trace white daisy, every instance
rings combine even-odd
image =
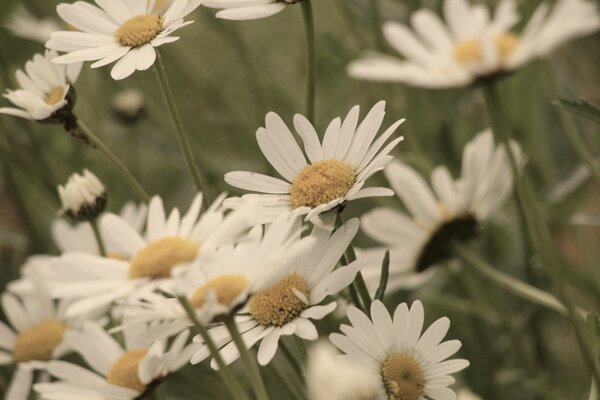
[[[334,295],[346,287],[353,281],[363,262],[357,261],[334,270],[339,260],[358,230],[359,223],[357,219],[352,219],[333,233],[315,227],[310,236],[316,243],[313,247],[306,250],[296,262],[274,262],[268,267],[281,269],[280,274],[282,278],[266,289],[252,295],[246,305],[235,319],[244,341],[249,348],[261,341],[258,351],[258,362],[262,365],[267,365],[276,353],[280,336],[295,335],[306,340],[315,340],[319,337],[316,328],[310,319],[318,320],[333,312],[337,302],[332,301],[324,305],[320,305],[327,296]],[[224,325],[210,330],[211,335],[217,344],[222,346],[220,353],[226,363],[230,363],[239,357],[238,349]],[[190,359],[193,364],[201,361],[210,355],[205,347]],[[216,369],[216,363],[213,359],[211,365]],[[202,341],[196,336],[194,340]]]
[[[364,215],[361,221],[364,232],[390,250],[390,264],[389,289],[408,288],[418,285],[431,276],[432,268],[424,274],[417,275],[432,266],[451,258],[451,243],[456,240],[463,241],[474,237],[482,224],[502,206],[511,194],[513,187],[513,178],[505,148],[495,145],[492,131],[488,129],[480,133],[466,145],[463,152],[461,177],[454,180],[445,166],[436,166],[431,175],[432,191],[422,177],[413,168],[399,161],[392,162],[384,172],[391,186],[403,202],[409,214],[387,208],[377,208]],[[381,261],[365,268],[363,274],[371,290],[375,289],[379,281]],[[519,145],[512,142],[513,152],[521,158]],[[376,249],[380,261],[384,249]],[[373,250],[362,253],[373,257]]]
[[[119,258],[104,258],[89,254],[72,252],[64,254],[53,261],[52,268],[59,279],[52,283],[52,294],[58,298],[70,298],[75,300],[68,310],[68,315],[76,315],[91,310],[109,306],[114,301],[126,298],[143,290],[151,290],[170,278],[173,268],[190,266],[200,255],[209,253],[222,244],[231,242],[236,235],[247,229],[246,214],[247,210],[242,209],[225,217],[221,204],[224,196],[216,200],[208,210],[200,214],[202,194],[198,194],[193,201],[187,214],[181,218],[178,208],[174,208],[167,219],[162,201],[158,196],[153,197],[149,205],[145,234],[143,236],[120,217],[110,213],[104,216],[101,221],[102,230],[106,233],[104,239],[108,247],[113,248]]]
[[[15,36],[30,40],[44,44],[50,39],[50,34],[53,32],[61,29],[60,24],[55,19],[50,17],[42,18],[38,18],[29,12],[26,8],[19,4],[11,14],[5,24],[5,25],[11,32]]]
[[[217,18],[232,20],[248,20],[264,18],[277,14],[285,9],[287,5],[293,4],[302,0],[208,0],[202,4],[211,8],[222,9],[215,14]]]
[[[65,185],[58,185],[58,192],[62,206],[60,213],[68,216],[73,219],[81,221],[88,221],[96,218],[103,212],[106,205],[107,197],[106,189],[102,182],[92,173],[88,170],[84,169],[83,174],[73,173],[69,178]]]
[[[411,85],[429,88],[439,88],[464,86],[480,78],[506,73],[515,70],[534,58],[541,57],[568,41],[600,30],[600,17],[594,2],[582,0],[559,0],[551,10],[547,2],[540,4],[520,33],[511,30],[520,20],[515,0],[503,0],[499,2],[494,15],[491,19],[487,8],[481,4],[469,5],[468,0],[444,0],[445,25],[436,14],[429,10],[422,9],[414,13],[411,18],[412,29],[399,23],[391,22],[384,24],[383,31],[388,43],[403,56],[403,60],[381,55],[372,55],[351,63],[348,69],[350,75],[356,78],[380,81],[399,81]]]
[[[65,64],[98,60],[90,66],[96,68],[118,61],[111,70],[111,76],[116,80],[124,79],[137,70],[146,70],[154,64],[156,57],[155,47],[176,41],[180,37],[170,36],[173,32],[193,22],[183,19],[200,5],[200,0],[175,0],[165,12],[155,10],[155,0],[95,0],[100,8],[82,1],[78,1],[72,4],[60,4],[57,8],[58,15],[68,24],[79,30],[78,32],[70,31],[61,31],[52,33],[51,38],[46,44],[48,48],[68,54],[52,59],[54,63]]]
[[[339,118],[334,119],[326,130],[322,145],[312,124],[303,115],[295,114],[294,125],[303,142],[308,162],[289,129],[278,115],[272,112],[266,115],[265,128],[259,128],[256,135],[259,146],[267,160],[285,180],[251,172],[239,171],[227,173],[224,178],[226,182],[239,188],[262,193],[245,195],[240,199],[228,199],[226,206],[236,208],[246,200],[250,200],[259,206],[261,211],[256,218],[263,218],[264,222],[283,212],[293,211],[299,215],[307,214],[307,219],[323,228],[333,229],[333,226],[324,224],[320,214],[345,205],[347,201],[368,197],[393,195],[389,188],[363,187],[368,178],[385,167],[392,158],[389,153],[404,138],[398,137],[385,146],[387,140],[404,120],[397,121],[375,140],[376,136],[385,116],[385,102],[381,101],[374,106],[359,125],[359,106],[354,106],[343,121]]]
[[[399,304],[392,318],[381,301],[377,300],[372,303],[370,311],[371,319],[355,307],[351,307],[347,312],[351,325],[341,325],[340,329],[344,334],[334,333],[330,335],[330,341],[345,353],[341,358],[368,368],[371,376],[379,382],[379,391],[378,400],[448,400],[455,399],[455,394],[448,386],[454,383],[455,379],[450,375],[467,367],[469,362],[463,359],[446,360],[458,351],[462,344],[459,340],[442,341],[450,326],[450,320],[446,317],[438,319],[423,334],[424,311],[421,302],[415,301],[409,309],[406,303]]]
[[[45,286],[36,277],[27,284],[35,290],[30,290],[27,294],[19,296],[9,292],[4,292],[1,297],[2,308],[11,327],[0,321],[0,365],[8,365],[13,364],[17,367],[12,381],[5,395],[5,400],[22,400],[28,397],[34,377],[34,370],[43,369],[46,362],[60,357],[69,351],[69,347],[64,339],[65,335],[78,325],[79,320],[69,319],[65,316],[66,302],[55,304]]]
[[[81,332],[69,332],[65,339],[75,351],[79,353],[92,370],[64,361],[52,361],[48,363],[46,369],[57,381],[50,383],[39,383],[34,386],[35,391],[41,394],[46,400],[78,400],[83,399],[106,400],[133,400],[144,394],[150,384],[179,369],[189,361],[191,346],[185,346],[189,335],[187,331],[179,334],[165,353],[165,343],[159,342],[149,343],[145,334],[145,326],[131,327],[124,330],[125,349],[98,325],[87,322]]]
[[[25,73],[19,68],[16,73],[16,78],[21,88],[17,90],[7,90],[4,95],[15,107],[0,107],[0,113],[32,120],[47,121],[53,121],[52,117],[57,116],[61,109],[70,110],[73,106],[74,98],[71,85],[77,80],[81,69],[82,63],[74,63],[68,66],[51,64],[51,60],[58,55],[53,51],[46,51],[44,55],[37,54],[25,64]]]

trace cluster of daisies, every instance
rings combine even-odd
[[[238,332],[261,366],[271,363],[285,335],[312,342],[321,337],[313,321],[333,317],[337,306],[355,303],[341,312],[349,320],[312,351],[305,379],[312,399],[454,400],[453,374],[469,366],[467,360],[450,358],[461,349],[459,340],[443,341],[451,322],[442,317],[425,329],[422,302],[402,303],[390,314],[380,298],[382,264],[389,263],[388,292],[423,285],[436,271],[435,265],[452,260],[452,242],[473,239],[509,198],[514,185],[506,148],[496,143],[489,128],[475,135],[464,148],[460,175],[455,179],[445,165],[434,168],[428,181],[420,172],[390,155],[403,138],[395,134],[403,119],[382,130],[386,102],[380,101],[361,117],[360,106],[353,106],[345,117],[332,119],[321,136],[304,115],[295,115],[291,127],[274,112],[267,113],[264,125],[256,133],[258,147],[279,177],[241,170],[225,174],[224,181],[248,193],[238,197],[219,196],[210,202],[199,192],[185,213],[165,206],[160,196],[153,196],[147,204],[126,204],[118,215],[106,211],[108,189],[91,171],[75,174],[58,190],[62,207],[52,229],[59,255],[32,255],[23,266],[21,279],[10,283],[0,299],[8,323],[0,322],[0,364],[16,366],[6,400],[26,400],[32,390],[45,399],[135,399],[153,391],[163,378],[187,365],[209,360],[214,369],[235,362],[244,350],[235,339]],[[411,18],[412,29],[390,21],[382,27],[387,40],[405,59],[374,54],[349,65],[349,74],[356,78],[395,81],[431,88],[458,86],[503,75],[571,39],[598,30],[600,19],[593,3],[581,0],[559,0],[553,8],[541,4],[520,34],[512,30],[519,21],[515,0],[501,0],[492,19],[483,5],[471,5],[465,0],[445,0],[444,22],[430,10],[418,10]],[[42,25],[50,30],[46,54],[38,54],[15,74],[21,88],[4,94],[14,107],[0,108],[0,113],[46,122],[73,123],[74,85],[83,62],[92,61],[92,69],[114,63],[110,74],[116,81],[151,67],[158,57],[156,48],[180,39],[173,32],[193,22],[185,19],[201,4],[201,0],[95,0],[97,5],[82,1],[56,7],[66,31],[54,20]],[[216,16],[231,19],[261,18],[278,13],[294,0],[212,0],[202,4],[221,9]],[[396,195],[405,209],[377,208],[345,223],[340,214],[356,199]],[[27,29],[31,17],[22,9],[10,28],[37,40],[44,33]],[[352,242],[360,229],[379,244],[376,248],[354,250]],[[383,170],[390,187],[367,186],[368,179]],[[507,145],[520,166],[525,159],[517,142]],[[84,362],[73,362],[69,354],[78,354]],[[207,335],[197,335],[202,326]]]

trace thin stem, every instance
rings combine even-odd
[[[382,51],[386,51],[386,46],[384,38],[382,32],[382,26],[380,14],[380,7],[379,0],[370,0],[369,4],[371,16],[372,27],[376,45],[378,50]]]
[[[296,400],[305,400],[307,395],[301,394],[301,390],[298,389],[281,369],[271,364],[271,370],[283,384],[286,388],[289,394]]]
[[[101,140],[84,122],[78,119],[77,122],[77,126],[88,139],[113,165],[128,183],[132,190],[136,193],[140,200],[146,203],[150,202],[150,197],[139,182],[127,168],[118,158]]]
[[[258,400],[265,400],[269,399],[259,368],[255,359],[249,351],[242,338],[236,324],[233,315],[227,317],[225,323],[239,351],[241,358],[250,374],[253,389]]]
[[[249,400],[241,385],[222,358],[217,347],[205,326],[199,321],[193,308],[187,299],[183,296],[177,296],[178,300],[184,308],[189,318],[192,322],[198,334],[200,334],[215,360],[219,368],[218,372],[228,388],[229,388],[235,399],[240,400]]]
[[[315,120],[316,85],[316,66],[315,43],[315,37],[314,24],[311,0],[304,0],[300,3],[302,4],[303,17],[306,39],[306,117],[314,126]]]
[[[577,127],[574,119],[571,113],[559,107],[558,110],[559,115],[563,128],[572,147],[578,156],[586,165],[590,172],[596,179],[600,181],[600,169],[597,167],[593,157],[588,151],[587,145],[583,140]],[[553,72],[549,64],[547,68],[548,85],[551,91],[551,95],[558,101],[560,98],[560,92]]]
[[[286,358],[299,377],[302,378],[304,375],[303,367],[298,358],[294,355],[292,351],[285,342],[286,341],[280,340],[282,352]]]
[[[540,305],[557,312],[563,315],[567,315],[567,309],[557,298],[546,292],[529,285],[522,281],[512,277],[491,266],[466,247],[456,243],[453,248],[454,252],[462,258],[467,266],[471,267],[484,276],[492,282],[499,285],[515,295],[533,303]]]
[[[294,335],[294,339],[300,355],[300,357],[304,365],[306,362],[308,357],[306,345],[303,340],[299,337]]]
[[[157,51],[157,62],[154,69],[156,73],[161,91],[167,106],[180,148],[185,158],[189,170],[197,190],[201,192],[205,181],[199,170],[181,119],[175,103],[174,97],[166,74],[164,64],[159,51]]]
[[[581,322],[576,313],[575,307],[563,285],[563,280],[560,275],[563,268],[561,256],[556,250],[535,198],[533,191],[525,175],[521,173],[513,147],[510,145],[511,137],[506,121],[508,120],[495,83],[491,83],[483,87],[488,110],[494,134],[499,142],[505,146],[515,183],[516,190],[533,244],[541,258],[560,300],[566,306],[568,319],[573,326],[578,345],[583,358],[593,377],[600,383],[600,371],[595,364],[590,346],[585,335]]]
[[[97,217],[89,221],[90,224],[94,233],[95,238],[99,249],[100,254],[103,258],[107,256],[106,248],[99,229]]]

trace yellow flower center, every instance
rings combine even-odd
[[[308,298],[310,293],[308,285],[304,279],[299,275],[295,273],[291,273],[272,286],[272,287],[252,296],[249,301],[249,312],[252,317],[263,326],[271,326],[280,327],[292,321],[300,315],[302,311],[307,308],[307,304],[303,301],[294,293],[293,288]]]
[[[211,280],[198,288],[194,293],[190,301],[193,306],[200,309],[205,303],[207,294],[211,289],[215,292],[218,303],[230,308],[232,303],[248,286],[248,282],[247,278],[241,275],[222,275]]]
[[[193,261],[197,256],[199,249],[198,243],[190,239],[177,237],[166,237],[150,243],[136,254],[130,262],[129,277],[133,279],[144,277],[157,278],[165,278],[170,277],[172,268],[179,264]]]
[[[46,96],[45,101],[46,104],[52,106],[60,102],[63,98],[64,91],[64,87],[60,86],[58,86],[51,89]]]
[[[479,63],[483,61],[483,53],[480,39],[471,39],[457,44],[454,48],[453,53],[454,57],[459,63],[464,64]],[[517,35],[510,33],[502,33],[494,38],[494,43],[498,56],[499,64],[503,65],[511,54],[519,44],[519,38]]]
[[[18,362],[34,361],[47,361],[53,359],[52,354],[54,350],[62,341],[67,328],[65,324],[57,320],[48,320],[40,323],[32,328],[21,333],[17,338],[14,345],[13,350],[14,359]]]
[[[134,17],[124,22],[119,28],[116,33],[116,38],[118,42],[124,46],[135,47],[143,46],[153,40],[163,29],[164,18],[162,16],[155,14],[148,14]]]
[[[113,385],[132,389],[140,393],[144,392],[147,386],[141,382],[138,371],[141,360],[147,355],[147,349],[135,349],[126,352],[112,365],[106,376],[107,382]]]
[[[381,369],[381,373],[384,385],[390,400],[418,400],[424,394],[425,382],[423,371],[418,363],[412,356],[404,354],[390,354],[382,364]]]
[[[293,180],[291,188],[291,202],[292,208],[296,208],[305,206],[313,208],[344,196],[356,181],[356,175],[353,169],[346,163],[333,159],[331,160],[323,160],[305,167]]]

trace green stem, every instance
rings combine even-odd
[[[294,339],[300,355],[302,361],[305,365],[308,357],[306,345],[303,340],[303,339],[299,337],[294,335]]]
[[[505,146],[506,151],[514,178],[516,190],[533,244],[541,258],[556,291],[558,298],[566,306],[568,319],[573,326],[578,345],[583,358],[593,377],[600,383],[600,371],[595,364],[592,352],[574,305],[563,284],[563,280],[560,275],[563,268],[561,256],[554,245],[537,203],[531,186],[525,175],[521,173],[516,157],[510,144],[511,139],[509,129],[506,123],[508,119],[495,84],[491,83],[483,87],[485,97],[493,131],[497,141]]]
[[[239,351],[241,358],[250,374],[250,376],[254,392],[258,400],[265,400],[269,399],[256,359],[251,354],[246,346],[234,320],[234,316],[231,315],[226,318],[225,323]]]
[[[150,202],[150,197],[139,182],[127,168],[119,159],[101,140],[84,122],[78,119],[77,122],[77,126],[81,131],[90,141],[113,165],[121,175],[128,183],[133,191],[136,193],[140,200],[146,203]]]
[[[584,162],[592,175],[596,179],[600,181],[600,170],[596,165],[593,157],[588,151],[588,146],[583,140],[579,132],[574,119],[571,113],[559,107],[558,108],[558,112],[563,128],[572,147],[580,159],[580,160]],[[551,67],[548,64],[547,69],[548,85],[551,91],[551,95],[558,101],[560,98],[560,94],[558,86]]]
[[[106,248],[99,229],[97,217],[89,221],[90,224],[93,230],[94,234],[99,250],[100,254],[103,258],[107,256]]]
[[[298,359],[293,353],[286,343],[283,339],[280,341],[282,350],[284,355],[292,367],[301,379],[304,375],[303,367]]]
[[[384,38],[382,32],[382,26],[380,14],[380,7],[379,0],[370,0],[369,4],[371,16],[372,27],[376,45],[378,50],[385,52],[386,50],[386,46]]]
[[[306,400],[306,394],[301,394],[301,390],[297,388],[283,371],[272,364],[271,365],[271,370],[283,384],[286,388],[289,394],[296,400]]]
[[[205,180],[200,173],[187,136],[184,130],[184,126],[175,103],[174,97],[166,74],[164,64],[159,51],[157,51],[157,62],[154,69],[156,73],[161,91],[167,106],[180,148],[183,154],[197,190],[201,191],[204,185]]]
[[[218,372],[225,383],[233,395],[236,400],[249,400],[241,385],[222,358],[217,347],[205,326],[199,321],[193,308],[187,299],[183,296],[177,296],[178,300],[184,308],[189,318],[192,322],[198,334],[200,334],[209,349],[219,368]]]
[[[460,256],[464,260],[466,265],[471,267],[484,276],[492,282],[501,286],[508,291],[519,297],[557,312],[563,315],[567,315],[567,309],[557,298],[546,292],[531,286],[498,270],[481,259],[473,252],[463,245],[455,244],[453,247],[454,252]]]
[[[301,3],[302,7],[304,24],[306,39],[306,118],[314,125],[315,121],[316,75],[315,36],[313,14],[311,0],[303,0]]]

